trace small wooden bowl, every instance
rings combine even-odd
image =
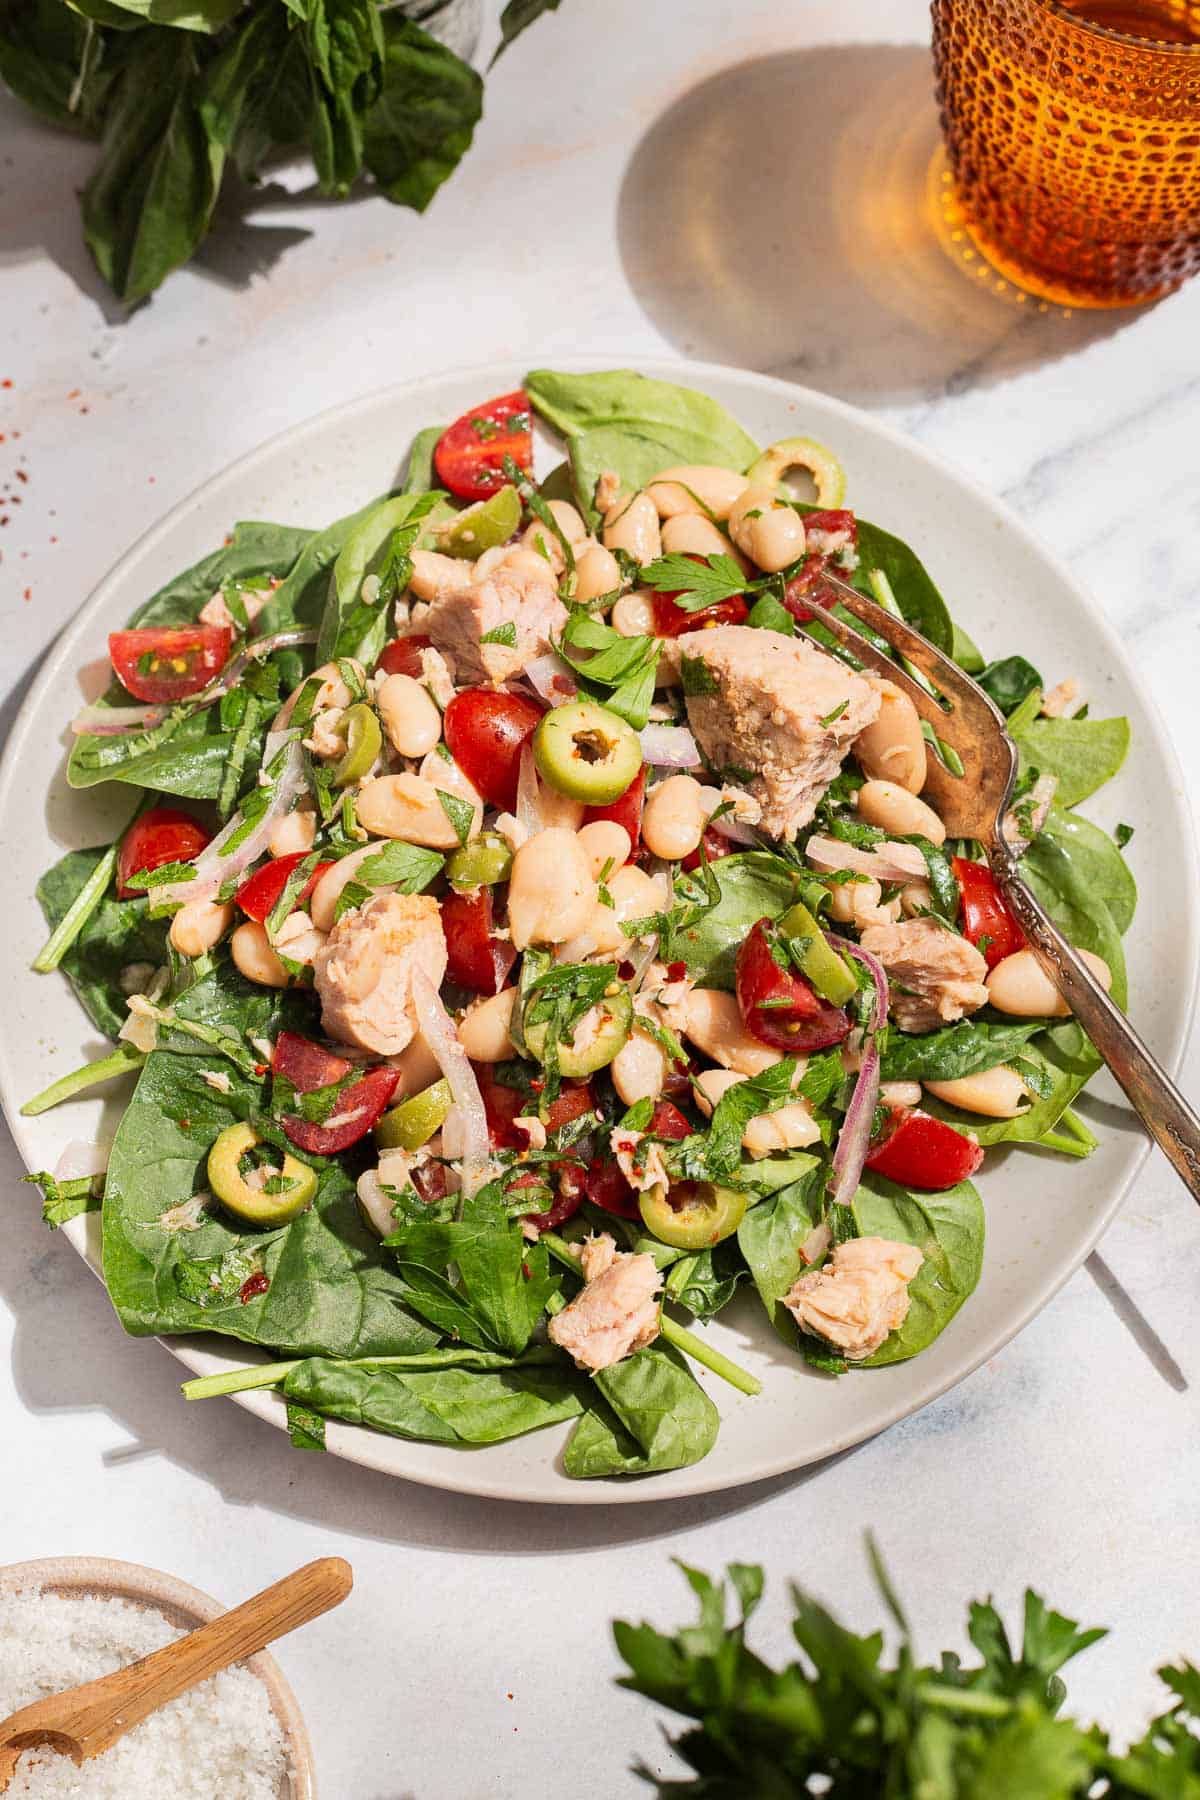
[[[160,1613],[181,1630],[191,1630],[228,1610],[222,1604],[169,1574],[132,1563],[101,1557],[67,1557],[39,1559],[0,1567],[0,1593],[36,1588],[71,1597],[94,1595],[124,1599],[137,1606]],[[312,1748],[296,1699],[273,1657],[264,1650],[247,1659],[246,1666],[263,1682],[285,1740],[289,1768],[280,1785],[279,1800],[317,1800]]]

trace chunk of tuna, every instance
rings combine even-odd
[[[762,827],[771,836],[789,840],[813,818],[817,805],[855,739],[877,716],[880,698],[864,679],[801,637],[789,638],[744,626],[723,626],[692,634],[679,645],[685,659],[700,658],[711,679],[712,691],[688,693],[686,704],[692,731],[715,769],[751,771],[749,791],[762,805]],[[686,663],[683,672],[685,690],[695,686]]]
[[[801,1276],[782,1301],[802,1330],[830,1342],[848,1361],[860,1361],[877,1352],[890,1332],[902,1325],[910,1306],[908,1286],[924,1262],[922,1252],[913,1245],[877,1237],[865,1237],[838,1244],[825,1267]]]
[[[659,1333],[659,1310],[656,1298],[663,1280],[651,1254],[617,1253],[612,1236],[603,1234],[584,1243],[581,1262],[586,1284],[572,1302],[549,1321],[548,1332],[551,1340],[569,1353],[578,1367],[593,1371],[607,1368],[652,1342]]]
[[[881,961],[891,981],[890,1015],[903,1030],[920,1034],[958,1020],[988,1001],[986,959],[973,945],[933,917],[923,916],[896,923],[869,926],[861,935],[861,946]]]
[[[438,904],[431,896],[389,894],[374,897],[360,908],[343,914],[314,958],[314,982],[322,1004],[322,1028],[331,1039],[389,1056],[403,1051],[417,1033],[418,1021],[412,995],[413,969],[421,967],[436,990],[446,973],[447,953]]]
[[[504,682],[522,671],[528,663],[550,650],[551,634],[558,634],[566,623],[566,609],[558,598],[553,571],[547,563],[545,571],[514,568],[506,564],[496,568],[487,579],[440,591],[432,600],[418,627],[451,662],[458,686]],[[515,643],[480,641],[495,632],[515,636]]]

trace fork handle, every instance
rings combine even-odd
[[[1125,1017],[1066,940],[1001,849],[990,856],[992,870],[1037,959],[1067,1001],[1072,1012],[1192,1196],[1200,1203],[1200,1117],[1172,1082]]]

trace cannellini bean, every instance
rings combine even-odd
[[[1027,1107],[1029,1095],[1028,1088],[1018,1073],[1006,1065],[1001,1064],[981,1072],[953,1080],[924,1082],[926,1091],[948,1104],[983,1116],[1002,1119],[1014,1117]]]
[[[869,877],[866,881],[837,884],[830,888],[830,918],[840,924],[852,924],[862,928],[872,925],[896,922],[900,913],[900,903],[896,898],[882,906],[882,885]]]
[[[557,536],[540,520],[534,519],[523,534],[521,543],[542,557],[544,545],[545,555],[558,571],[566,562]],[[587,526],[576,508],[568,502],[552,499],[547,505],[567,541],[573,547],[584,542],[588,536]]]
[[[645,1097],[656,1101],[661,1094],[667,1077],[667,1057],[654,1041],[637,1030],[635,1019],[634,1029],[609,1066],[614,1088],[625,1106],[631,1106]]]
[[[760,1158],[787,1149],[802,1147],[819,1140],[820,1130],[806,1102],[798,1101],[769,1112],[754,1115],[743,1130],[742,1145],[753,1158]],[[697,1078],[697,1103],[709,1117],[719,1100],[745,1077],[731,1069],[705,1070]]]
[[[412,593],[419,599],[432,600],[442,592],[466,586],[472,580],[473,566],[470,561],[427,550],[413,550],[411,554],[412,570],[409,583]]]
[[[945,826],[934,810],[906,788],[891,781],[870,779],[858,790],[857,803],[860,816],[868,822],[898,837],[920,835],[936,845],[944,844],[946,837]]]
[[[927,881],[918,880],[907,883],[901,890],[899,897],[900,907],[904,917],[909,918],[918,916],[932,911],[932,893]]]
[[[351,704],[354,698],[335,661],[322,665],[313,672],[322,682],[314,700],[313,713],[320,713],[332,708],[342,711]],[[294,689],[275,717],[271,729],[278,731],[287,728],[300,695],[313,677],[309,676]],[[348,659],[361,682],[365,682],[365,670],[355,659]]]
[[[291,977],[269,942],[265,928],[260,922],[247,920],[234,931],[230,940],[230,948],[234,964],[242,975],[256,984],[274,988],[283,988],[289,985]]]
[[[186,902],[172,918],[169,935],[172,946],[182,955],[194,958],[202,955],[215,946],[233,922],[234,910],[232,903],[223,904],[205,899]]]
[[[470,805],[476,811],[470,827],[470,835],[476,835],[482,826],[483,798],[460,766],[451,758],[436,750],[425,755],[417,771],[420,778],[437,790],[448,793]]]
[[[597,901],[597,892],[585,852],[574,832],[553,826],[534,835],[514,856],[509,882],[508,903],[511,940],[519,951],[533,943],[561,943],[582,931]]]
[[[582,827],[578,834],[579,843],[586,853],[592,877],[598,880],[607,865],[609,878],[627,863],[632,851],[632,844],[629,834],[623,826],[612,820],[597,820]]]
[[[315,840],[316,826],[315,812],[311,804],[303,802],[275,824],[268,839],[267,847],[270,855],[277,858],[288,854],[305,853],[311,849]]]
[[[915,1081],[898,1080],[889,1082],[882,1082],[879,1091],[879,1103],[888,1108],[905,1108],[919,1106],[922,1096],[921,1082]]]
[[[659,472],[645,490],[662,519],[688,514],[701,514],[702,507],[717,518],[727,518],[731,508],[749,484],[745,476],[714,465],[676,465]]]
[[[700,844],[706,817],[702,785],[689,775],[675,775],[653,787],[646,798],[642,824],[642,838],[651,853],[666,860],[677,860],[690,854]]]
[[[764,486],[747,486],[730,509],[729,530],[734,543],[760,568],[768,573],[780,570],[801,556],[805,548],[804,527],[800,515],[788,504],[778,502],[772,490]]]
[[[396,753],[405,757],[422,757],[435,748],[441,737],[441,715],[423,684],[408,675],[396,673],[387,676],[376,691],[376,705],[388,737]]]
[[[1031,950],[1024,949],[999,961],[987,977],[988,998],[998,1010],[1019,1017],[1068,1017],[1071,1009],[1050,978],[1043,970]],[[1111,989],[1111,972],[1103,959],[1088,950],[1078,949],[1077,953],[1106,991]]]
[[[746,1032],[742,1023],[736,997],[728,992],[697,988],[691,991],[675,1010],[685,1035],[715,1061],[741,1075],[755,1075],[779,1061],[782,1053],[763,1044]]]
[[[365,782],[357,793],[357,816],[360,823],[373,834],[441,850],[454,850],[461,842],[454,825],[444,809],[433,784],[419,776],[406,773],[379,777]],[[477,815],[472,830],[477,832],[479,820]]]
[[[620,597],[614,604],[609,621],[613,629],[623,636],[653,635],[654,621],[652,597],[648,590],[637,589]]]
[[[577,961],[595,954],[627,953],[631,941],[622,928],[623,921],[648,917],[663,909],[667,900],[666,877],[651,877],[635,865],[629,864],[617,871],[606,883],[613,906],[606,906],[597,899],[580,934],[562,942],[561,957],[566,961]]]
[[[315,928],[310,915],[301,909],[295,909],[284,921],[276,935],[275,948],[294,962],[311,963],[324,942],[327,934],[323,931]]]
[[[705,517],[694,514],[680,514],[666,520],[662,527],[661,537],[663,553],[698,555],[704,557],[721,554],[731,557],[745,571],[748,566],[746,559],[727,537]]]
[[[486,1063],[500,1062],[515,1056],[516,1050],[509,1033],[517,990],[510,987],[493,996],[475,1002],[469,1007],[458,1025],[459,1041],[470,1060]]]
[[[867,675],[866,679],[880,696],[880,710],[875,719],[855,740],[853,751],[865,776],[894,783],[914,794],[924,787],[927,774],[927,753],[919,715],[911,699],[895,684],[886,678]]]
[[[398,1070],[400,1078],[396,1096],[407,1096],[421,1091],[438,1081],[442,1073],[441,1068],[420,1031],[401,1054],[391,1060],[393,1066]]]
[[[610,551],[598,544],[590,546],[577,556],[576,567],[577,584],[575,598],[581,604],[618,589],[622,583],[619,565]]]
[[[319,878],[309,898],[309,912],[315,926],[325,932],[331,931],[335,922],[335,909],[344,887],[353,879],[358,868],[367,859],[380,853],[383,846],[376,842],[365,844],[359,849],[336,861]],[[380,888],[374,892],[389,892],[389,888]]]
[[[539,779],[538,785],[539,801],[538,806],[543,828],[559,828],[578,833],[586,813],[586,804],[553,788]]]
[[[657,511],[652,500],[642,492],[629,501],[620,500],[605,514],[602,534],[604,546],[610,550],[623,549],[640,564],[646,564],[658,557],[661,551],[661,538]]]

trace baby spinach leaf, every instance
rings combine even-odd
[[[357,516],[335,559],[316,652],[317,664],[343,657],[353,657],[370,667],[377,658],[388,633],[389,605],[397,585],[405,585],[412,565],[406,561],[422,530],[422,522],[450,512],[438,494],[399,495]],[[369,577],[382,578],[395,562],[397,567],[390,594],[377,585],[373,597],[365,587]]]
[[[957,620],[952,620],[953,640],[951,654],[954,661],[966,672],[978,678],[985,665],[985,659],[973,640]]]
[[[417,26],[393,12],[384,14],[384,56],[381,93],[365,117],[363,154],[367,167],[389,200],[423,212],[469,148],[482,112],[482,82],[473,68]]]
[[[434,452],[445,428],[441,426],[426,427],[416,434],[411,447],[404,480],[400,489],[401,494],[419,494],[437,487],[433,462]]]
[[[92,913],[59,964],[92,1022],[107,1037],[116,1038],[127,1017],[126,993],[120,982],[121,971],[134,963],[148,963],[155,969],[165,962],[168,921],[149,919],[146,899],[117,900],[111,889]],[[106,851],[104,846],[65,854],[39,881],[36,893],[49,927],[56,927]]]
[[[928,1346],[941,1333],[976,1287],[982,1270],[986,1217],[976,1188],[967,1180],[940,1194],[914,1193],[867,1171],[851,1206],[861,1236],[878,1236],[915,1245],[923,1252],[923,1264],[908,1288],[910,1307],[903,1324],[862,1367],[875,1367],[905,1360]]]
[[[569,375],[544,369],[531,371],[524,385],[536,410],[566,438],[578,498],[588,518],[595,520],[594,487],[602,471],[612,468],[628,488],[639,489],[662,469],[676,464],[706,463],[743,471],[758,454],[758,447],[723,407],[707,396],[688,387],[651,379],[628,369]]]
[[[851,583],[870,598],[875,598],[867,578],[872,569],[881,570],[887,579],[904,620],[925,635],[937,647],[949,653],[953,650],[954,628],[944,599],[916,553],[902,540],[880,527],[860,519],[858,523],[858,566]]]
[[[409,1218],[385,1242],[396,1255],[414,1306],[443,1331],[454,1331],[479,1347],[519,1354],[526,1346],[551,1294],[557,1291],[557,1281],[549,1275],[546,1246],[526,1243],[519,1223],[485,1189],[465,1202],[460,1220]],[[446,1278],[452,1264],[458,1277],[453,1287]],[[434,1279],[417,1277],[418,1268]]]
[[[1129,905],[1128,887],[1121,881],[1102,884],[1099,869],[1111,877],[1112,869],[1100,847],[1072,829],[1057,826],[1035,838],[1022,860],[1021,871],[1025,880],[1071,943],[1100,955],[1108,965],[1112,976],[1112,994],[1118,1005],[1125,1006],[1128,998],[1124,956],[1120,935],[1104,894],[1110,890],[1123,912]],[[1113,846],[1112,854],[1118,864],[1121,859]]]
[[[325,1435],[325,1422],[321,1415],[310,1408],[290,1400],[287,1403],[287,1421],[290,1440],[294,1448],[311,1451],[322,1451],[326,1450]]]
[[[287,1397],[316,1411],[400,1437],[453,1444],[486,1444],[498,1442],[578,1416],[583,1409],[576,1381],[565,1368],[531,1366],[484,1371],[452,1367],[415,1372],[313,1357],[289,1371],[282,1388]]]
[[[737,1240],[771,1324],[787,1343],[796,1345],[800,1337],[793,1318],[782,1305],[782,1301],[806,1266],[800,1259],[799,1249],[819,1218],[820,1197],[824,1181],[823,1170],[809,1174],[748,1210],[738,1229]]]
[[[68,785],[80,790],[112,779],[133,786],[193,799],[216,799],[237,733],[221,730],[219,709],[215,706],[186,716],[176,723],[126,737],[83,735],[76,738],[67,765]],[[253,754],[261,755],[261,731]]]
[[[929,1080],[945,1081],[958,1079],[991,1068],[1019,1053],[1026,1041],[1044,1028],[1044,1020],[1002,1022],[973,1018],[924,1034],[911,1036],[890,1029],[881,1052],[881,1078],[886,1081]]]
[[[1044,879],[1044,865],[1057,860],[1036,854],[1039,843],[1047,842],[1057,847],[1071,867],[1077,893],[1092,893],[1102,900],[1118,933],[1124,936],[1132,923],[1137,902],[1137,890],[1135,880],[1117,846],[1105,831],[1077,813],[1053,804],[1039,838],[1026,858],[1026,873],[1031,865]]]
[[[216,1092],[204,1080],[203,1058],[159,1050],[150,1054],[114,1140],[102,1213],[105,1276],[111,1298],[125,1329],[135,1335],[211,1330],[285,1353],[347,1356],[400,1353],[432,1347],[436,1336],[405,1308],[403,1285],[386,1252],[360,1219],[352,1181],[339,1163],[323,1161],[313,1207],[273,1233],[243,1230],[218,1207],[210,1205],[193,1231],[170,1230],[162,1218],[206,1188],[206,1155],[219,1132],[236,1119],[255,1116],[264,1099],[263,1088],[226,1065],[229,1093]],[[267,1276],[267,1290],[243,1303],[238,1292],[201,1306],[186,1291],[188,1265],[242,1252]]]
[[[734,986],[734,963],[738,949],[755,922],[764,916],[775,920],[799,897],[803,878],[798,871],[767,851],[752,851],[725,857],[711,865],[711,873],[720,890],[720,902],[693,925],[680,932],[673,949],[686,962],[689,975],[702,986],[732,990]],[[692,878],[682,877],[677,884],[677,898],[686,898]]]
[[[1009,723],[1025,764],[1058,778],[1055,800],[1062,807],[1074,807],[1115,776],[1127,756],[1130,739],[1129,721],[1122,716],[1105,719],[1036,718],[1018,726],[1014,720]]]
[[[673,1267],[665,1289],[672,1300],[703,1321],[714,1317],[730,1302],[740,1282],[749,1275],[737,1248],[736,1239],[728,1239],[717,1247],[682,1257]]]
[[[720,1424],[717,1408],[692,1375],[684,1359],[672,1347],[659,1342],[594,1375],[593,1384],[604,1404],[590,1403],[564,1450],[563,1467],[569,1477],[580,1479],[649,1473],[688,1466],[706,1456],[716,1442]]]
[[[990,664],[975,677],[1002,712],[1008,716],[1035,691],[1040,692],[1043,687],[1042,677],[1037,669],[1022,656],[1014,655]]]

